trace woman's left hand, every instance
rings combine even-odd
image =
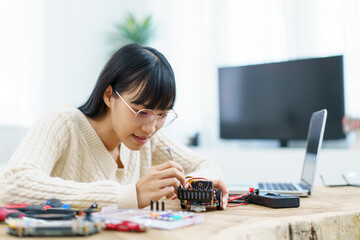
[[[222,208],[223,210],[226,209],[228,201],[228,191],[226,183],[222,180],[211,180],[213,183],[215,189],[220,189],[222,192]]]

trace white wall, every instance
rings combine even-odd
[[[275,182],[299,182],[301,178],[306,150],[297,148],[277,149],[271,149],[267,148],[259,149],[251,149],[229,148],[224,149],[218,148],[201,148],[199,149],[194,149],[197,153],[215,160],[223,170],[225,180],[229,183],[249,183],[262,181]],[[353,149],[324,149],[319,152],[317,163],[317,168],[315,176],[315,185],[322,185],[320,174],[326,179],[326,184],[346,184],[340,174],[345,174],[353,184],[360,184],[360,164],[359,160],[360,156],[360,152]]]
[[[122,21],[126,16],[127,12],[135,12],[142,16],[149,13],[140,9],[147,9],[147,1],[127,1],[123,0],[119,1],[115,0],[98,1],[78,0],[54,0],[50,1],[43,1],[44,5],[44,18],[45,58],[46,66],[45,76],[41,93],[42,97],[42,109],[45,110],[52,107],[60,105],[69,100],[74,106],[78,106],[85,102],[89,96],[103,67],[106,63],[115,46],[109,44],[109,38],[110,32],[114,31],[114,24]]]
[[[0,109],[1,115],[0,120],[0,124],[12,125],[31,126],[40,110],[41,99],[39,90],[41,87],[41,82],[44,76],[44,28],[43,30],[44,20],[43,15],[44,9],[42,0],[26,1],[17,0],[11,1],[0,0],[0,99]]]
[[[345,65],[346,113],[356,116],[360,116],[359,98],[360,82],[359,60],[360,56],[359,38],[360,34],[359,2],[355,0],[342,1],[310,0],[299,1],[263,0],[259,1],[233,0],[177,0],[171,1],[153,0],[149,1],[143,0],[130,1],[122,0],[32,0],[0,0],[0,110],[1,114],[0,123],[29,127],[48,109],[70,101],[77,107],[87,99],[103,66],[106,62],[113,47],[108,42],[107,36],[113,29],[113,24],[122,21],[128,12],[133,13],[140,18],[153,13],[158,35],[151,45],[163,52],[173,66],[177,80],[178,92],[176,108],[181,117],[176,124],[168,129],[175,138],[182,142],[186,142],[186,138],[198,131],[201,133],[201,143],[208,147],[220,145],[244,145],[238,141],[221,141],[218,137],[217,67],[227,65],[235,65],[291,59],[302,57],[323,56],[343,53],[345,57]],[[247,143],[244,146],[274,146],[273,142]]]

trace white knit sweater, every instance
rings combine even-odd
[[[120,158],[125,168],[120,169],[83,113],[72,105],[68,104],[50,112],[37,123],[29,132],[11,158],[5,171],[0,178],[0,203],[17,203],[22,202],[36,204],[40,204],[51,198],[57,198],[73,207],[89,207],[93,202],[97,202],[100,206],[115,204],[122,208],[137,208],[136,183],[151,167],[170,160],[169,154],[166,150],[167,146],[172,148],[175,161],[182,165],[186,174],[197,177],[222,178],[218,168],[214,163],[195,154],[189,149],[172,141],[159,131],[138,151],[134,151],[121,144],[120,151]]]

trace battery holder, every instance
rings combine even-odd
[[[256,194],[250,195],[247,199],[249,203],[265,206],[273,208],[286,208],[299,207],[300,205],[300,198],[296,196],[287,195],[283,194],[266,192],[257,192]]]

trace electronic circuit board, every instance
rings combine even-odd
[[[215,190],[213,186],[213,182],[209,181],[199,180],[189,180],[188,182],[189,184],[187,188],[184,188],[180,186],[177,190],[177,194],[179,201],[180,199],[180,204],[183,209],[187,208],[187,206],[191,206],[191,210],[193,210],[197,212],[206,211],[206,208],[216,207],[218,210],[222,210],[222,200],[221,202],[222,194],[222,190]]]

